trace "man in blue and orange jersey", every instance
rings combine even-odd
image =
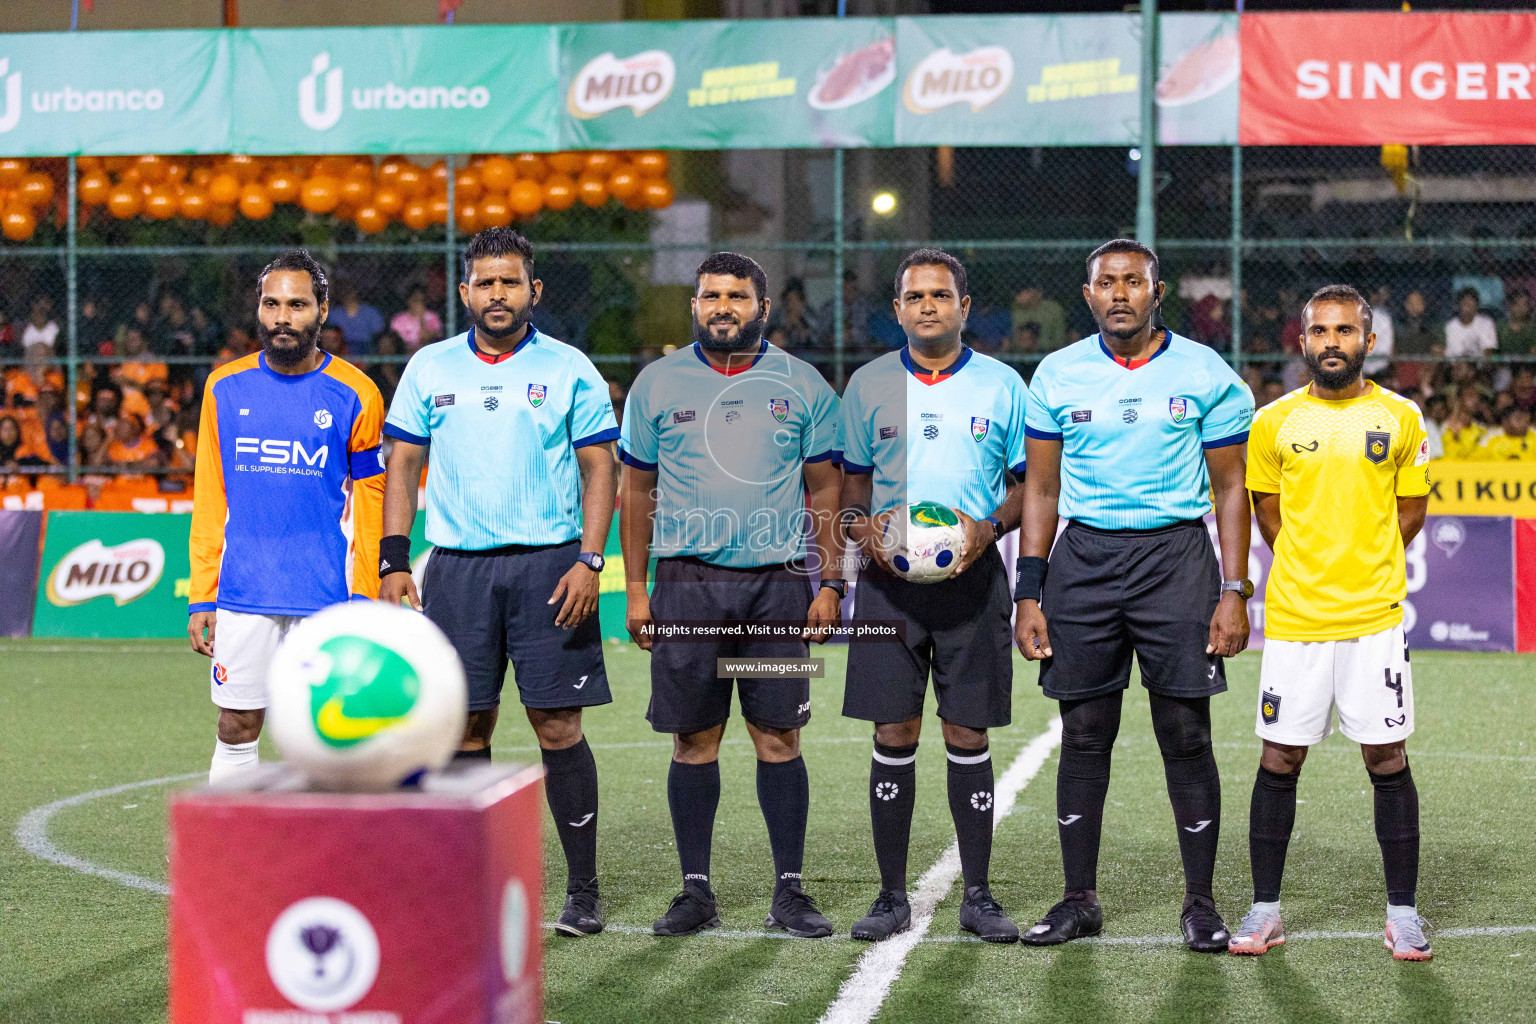
[[[211,697],[220,710],[210,781],[254,767],[266,703],[265,682],[268,665],[280,641],[299,620],[333,603],[377,597],[384,472],[378,444],[385,411],[378,388],[359,369],[317,348],[316,340],[327,313],[327,281],[322,267],[301,249],[284,253],[266,267],[259,278],[258,331],[263,350],[217,368],[207,380],[202,407],[190,542],[191,584],[189,634],[193,650],[212,658]],[[350,487],[352,544],[342,529]]]

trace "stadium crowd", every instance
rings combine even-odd
[[[80,305],[76,463],[91,502],[108,481],[138,480],[140,491],[190,494],[201,390],[212,368],[260,349],[253,318],[190,304],[172,290],[120,313],[99,295],[88,295]],[[1466,276],[1452,280],[1447,308],[1435,309],[1426,289],[1408,289],[1398,301],[1387,284],[1370,291],[1377,345],[1366,371],[1377,382],[1414,400],[1424,413],[1433,457],[1461,460],[1536,461],[1536,309],[1536,281]],[[60,319],[49,294],[35,294],[16,311],[0,300],[0,360],[4,360],[4,404],[0,411],[0,483],[8,493],[55,486],[70,459]],[[320,340],[321,347],[356,364],[378,384],[387,404],[399,382],[404,357],[443,337],[441,282],[409,282],[388,313],[363,299],[355,282],[341,280]],[[1040,284],[1018,287],[1007,307],[975,295],[965,340],[980,351],[1013,358],[1027,379],[1036,357],[1073,343],[1092,330],[1076,296],[1052,298]],[[1282,287],[1262,298],[1243,290],[1243,354],[1259,357],[1242,371],[1260,407],[1307,382],[1299,347],[1302,288]],[[1230,280],[1189,273],[1171,284],[1163,318],[1176,330],[1221,352],[1231,349]],[[800,278],[787,279],[765,329],[770,341],[822,365],[832,345],[833,302],[813,307]],[[851,270],[843,278],[844,337],[851,364],[905,343],[882,291],[864,287]],[[1531,357],[1532,362],[1486,362],[1485,356]],[[622,402],[623,384],[614,383],[614,398]]]

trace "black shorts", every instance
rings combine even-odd
[[[646,717],[658,733],[696,733],[725,723],[730,716],[733,682],[740,696],[742,717],[753,725],[775,729],[799,729],[810,720],[810,682],[809,677],[722,679],[717,676],[717,658],[807,658],[807,642],[768,639],[689,641],[656,639],[651,659],[652,694]],[[770,620],[805,622],[812,598],[810,582],[804,571],[780,565],[743,569],[714,566],[693,557],[659,558],[650,606],[654,622],[758,622]]]
[[[946,722],[974,729],[1002,728],[1011,722],[1012,672],[1012,601],[1007,573],[996,547],[992,547],[960,577],[932,584],[907,583],[870,563],[861,570],[855,594],[854,622],[884,620],[904,621],[905,635],[901,641],[857,640],[850,642],[843,712],[846,717],[882,723],[904,722],[921,716],[931,669],[940,717]]]
[[[445,633],[464,663],[471,712],[498,706],[509,657],[523,706],[548,709],[608,704],[612,700],[603,660],[601,625],[596,611],[573,630],[554,624],[560,606],[547,604],[560,578],[577,562],[580,544],[576,540],[553,546],[512,546],[481,551],[433,549],[425,571],[422,596],[425,614]]]
[[[1039,682],[1048,698],[1077,700],[1104,695],[1128,687],[1132,652],[1136,655],[1143,685],[1152,692],[1171,697],[1206,697],[1227,689],[1222,658],[1206,654],[1210,624],[1220,597],[1220,570],[1205,522],[1194,520],[1145,531],[1104,531],[1071,521],[1052,549],[1042,603],[1054,657],[1043,659]]]

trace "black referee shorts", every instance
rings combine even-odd
[[[911,583],[886,573],[871,562],[861,570],[855,594],[854,622],[903,621],[906,634],[902,640],[854,640],[849,645],[843,715],[879,723],[901,723],[922,716],[930,671],[938,701],[938,714],[946,722],[978,730],[1006,726],[1011,722],[1012,671],[1012,603],[1008,575],[996,547],[990,547],[961,577],[932,584]]]
[[[1220,570],[1205,522],[1191,520],[1152,530],[1103,531],[1072,520],[1052,549],[1042,604],[1054,657],[1043,659],[1039,680],[1046,696],[1060,700],[1076,700],[1104,695],[1128,687],[1133,651],[1139,665],[1143,685],[1152,692],[1171,697],[1202,697],[1227,689],[1222,658],[1206,654],[1210,624],[1220,596]]]
[[[753,725],[773,729],[800,729],[810,720],[810,677],[720,679],[717,673],[717,658],[807,658],[808,642],[770,639],[686,640],[658,638],[653,646],[651,661],[652,694],[646,717],[656,732],[685,734],[703,731],[725,723],[729,719],[733,687],[739,693],[742,717]],[[749,568],[718,567],[693,557],[658,558],[650,608],[654,622],[806,622],[812,598],[809,577],[800,569],[777,565]]]
[[[560,606],[547,604],[559,580],[577,561],[580,544],[575,539],[564,544],[548,546],[511,546],[474,552],[439,548],[432,551],[424,574],[422,596],[425,615],[445,633],[462,660],[468,685],[469,711],[498,707],[509,657],[523,706],[547,709],[600,705],[612,702],[603,659],[601,626],[596,612],[570,631],[554,624]]]

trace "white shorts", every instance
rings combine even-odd
[[[1266,639],[1263,651],[1256,731],[1261,738],[1285,745],[1311,746],[1332,733],[1332,710],[1337,706],[1340,729],[1346,737],[1361,744],[1384,745],[1401,741],[1414,731],[1414,709],[1409,655],[1401,625],[1395,625],[1377,633],[1349,640],[1304,642]]]
[[[216,613],[214,635],[214,653],[210,676],[212,702],[220,708],[236,711],[266,708],[266,680],[270,663],[282,639],[303,618],[299,616],[273,616],[220,609]]]

